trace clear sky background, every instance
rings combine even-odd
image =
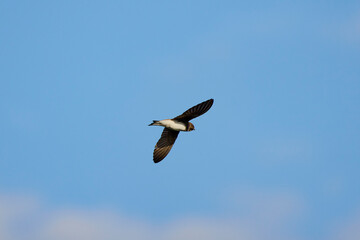
[[[205,239],[282,240],[360,240],[360,1],[355,1],[46,1],[19,1],[1,0],[0,5],[0,240],[108,240],[119,239],[152,240]],[[170,118],[209,98],[215,99],[212,109],[194,121],[196,132],[181,133],[173,149],[164,161],[155,165],[152,160],[153,148],[161,134],[162,128],[146,126],[154,119]]]

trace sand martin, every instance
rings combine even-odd
[[[189,109],[182,114],[172,119],[167,119],[158,121],[153,119],[153,123],[149,124],[149,126],[161,126],[165,127],[160,138],[157,143],[154,150],[153,155],[153,162],[157,163],[164,159],[170,151],[177,138],[179,131],[191,131],[195,130],[194,125],[188,121],[199,116],[207,112],[212,106],[214,101],[212,98],[208,100],[203,102]]]

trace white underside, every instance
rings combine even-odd
[[[166,120],[162,120],[158,122],[159,124],[160,125],[173,130],[180,131],[186,131],[186,127],[184,123],[169,119],[164,119]]]

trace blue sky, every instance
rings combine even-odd
[[[0,220],[0,238],[4,240],[41,239],[136,239],[253,239],[258,240],[275,239],[360,239],[360,126],[360,4],[356,1],[199,1],[5,1],[0,2]],[[155,165],[152,161],[152,151],[163,129],[147,126],[152,120],[174,117],[192,106],[210,98],[216,99],[212,109],[203,116],[194,120],[195,132],[181,133],[173,149],[164,161]]]

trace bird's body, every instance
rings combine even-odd
[[[150,125],[161,126],[162,126],[172,130],[179,131],[187,131],[186,124],[183,122],[178,121],[171,119],[166,119],[164,120],[156,121]]]
[[[154,120],[149,126],[163,126],[164,128],[163,132],[160,138],[155,147],[153,155],[153,159],[155,163],[159,162],[165,158],[170,151],[180,131],[185,131],[187,132],[195,130],[194,125],[188,121],[203,114],[208,111],[211,107],[213,103],[214,99],[210,99],[203,102],[189,109],[182,114],[172,119],[166,119],[158,121]]]

